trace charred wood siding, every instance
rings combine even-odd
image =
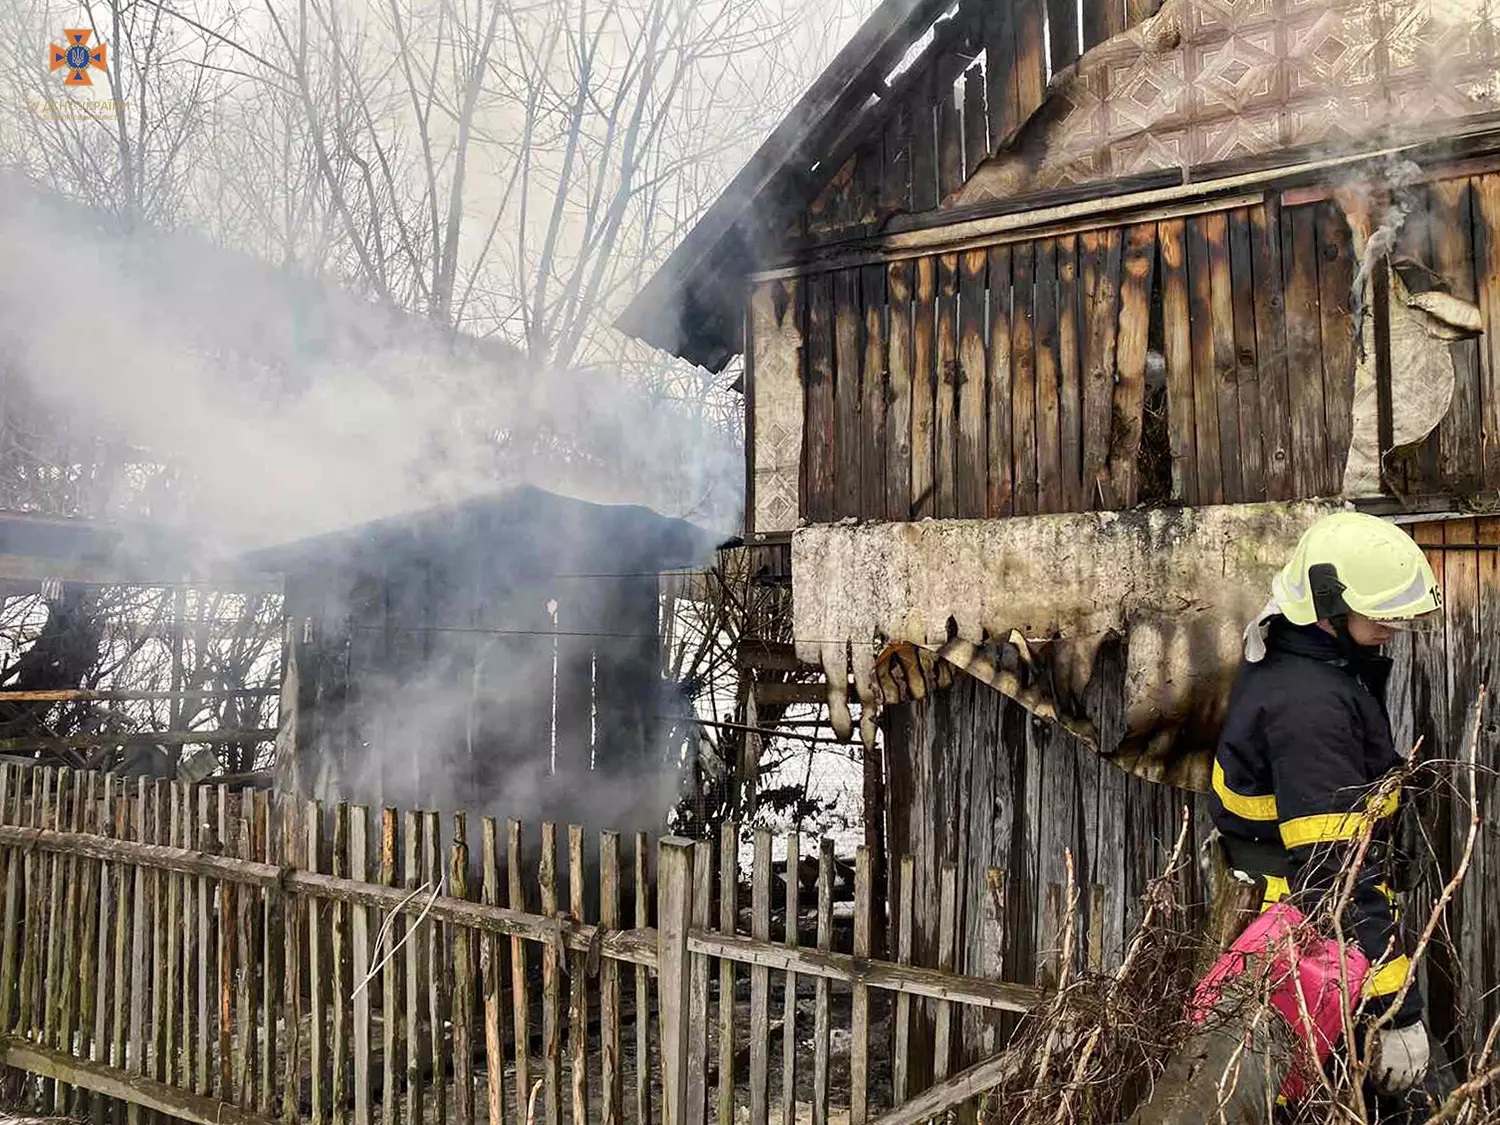
[[[1347,222],[1336,202],[1271,194],[1256,204],[978,246],[891,261],[885,272],[866,263],[809,275],[808,345],[801,359],[807,419],[799,513],[805,520],[971,518],[1131,507],[1146,501],[1202,505],[1338,495],[1351,445],[1357,343],[1350,308],[1356,264]],[[1388,490],[1403,496],[1476,496],[1500,488],[1500,174],[1452,178],[1418,187],[1420,221],[1411,221],[1400,249],[1448,279],[1456,295],[1478,304],[1487,330],[1479,338],[1450,344],[1457,377],[1452,406],[1437,429],[1418,447],[1394,451],[1384,462]],[[1385,306],[1373,303],[1378,349]]]
[[[1002,4],[965,0],[954,15],[935,24],[928,47],[894,81],[879,103],[865,110],[867,120],[844,146],[827,156],[826,166],[836,169],[796,225],[796,232],[823,239],[872,231],[893,213],[929,211],[960,188],[981,162],[1010,141],[1042,102],[1049,77],[1073,64],[1085,50],[1146,18],[1145,6],[1120,0],[1083,0],[1079,26],[1079,7],[1068,0],[1024,0]]]

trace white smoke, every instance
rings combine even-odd
[[[727,530],[737,522],[743,463],[735,440],[675,403],[652,403],[608,372],[539,370],[505,345],[452,338],[416,318],[376,307],[321,283],[297,278],[194,238],[145,230],[130,236],[101,233],[96,215],[38,197],[30,188],[0,175],[0,369],[84,434],[140,450],[175,471],[172,494],[118,495],[112,507],[182,524],[224,552],[278,542],[528,482],[595,501],[632,501]]]

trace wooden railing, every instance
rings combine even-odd
[[[479,817],[477,841],[466,815],[293,802],[269,793],[0,764],[0,1058],[30,1108],[137,1124],[146,1113],[208,1125],[308,1121],[321,1125],[505,1122],[693,1125],[734,1122],[745,1105],[752,1125],[794,1120],[800,1104],[820,1124],[846,1111],[853,1125],[907,1100],[903,1036],[915,1003],[932,1003],[940,1042],[953,1035],[959,1009],[1022,1012],[1041,997],[1037,989],[872,959],[873,902],[868,857],[856,857],[851,920],[841,908],[832,847],[822,844],[804,909],[797,836],[787,840],[789,877],[775,896],[780,940],[773,940],[773,841],[762,831],[754,839],[747,913],[742,914],[737,827],[727,826],[721,845],[566,829]],[[876,1004],[891,1017],[889,1037],[872,1030]],[[811,1033],[811,1084],[799,1047]],[[771,1078],[779,1071],[780,1104],[771,1105]]]

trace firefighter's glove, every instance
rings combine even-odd
[[[1378,1036],[1372,1064],[1372,1074],[1375,1085],[1384,1094],[1398,1094],[1410,1089],[1424,1078],[1429,1062],[1429,1046],[1428,1033],[1424,1023],[1419,1021],[1403,1028],[1382,1030]]]

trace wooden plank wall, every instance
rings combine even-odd
[[[993,245],[813,276],[805,375],[807,414],[802,512],[808,520],[970,518],[1126,508],[1147,500],[1202,505],[1338,495],[1350,446],[1356,353],[1349,298],[1356,266],[1346,221],[1329,200],[1285,206],[1272,194],[1264,204]],[[1450,413],[1424,444],[1388,459],[1388,480],[1402,494],[1477,495],[1500,488],[1500,274],[1500,175],[1440,181],[1418,190],[1428,212],[1410,224],[1412,254],[1451,278],[1457,292],[1476,301],[1492,331],[1453,346],[1457,383]],[[1154,370],[1163,371],[1165,422],[1153,433],[1144,426]]]
[[[1130,777],[1054,726],[1039,722],[993,689],[957,675],[952,688],[890,710],[886,715],[889,844],[892,855],[913,854],[914,862],[902,868],[915,883],[908,889],[895,877],[889,889],[894,945],[910,950],[916,964],[936,964],[941,951],[942,873],[951,864],[956,880],[957,972],[1044,984],[1057,974],[1067,853],[1072,853],[1079,904],[1075,948],[1078,968],[1114,966],[1141,912],[1141,896],[1151,878],[1161,873],[1179,831],[1184,804],[1189,808],[1191,839],[1199,842],[1208,828],[1206,805],[1199,798]],[[982,1020],[970,1020],[955,1047],[955,1068],[981,1059],[993,1033]],[[907,896],[915,902],[912,933],[899,932]],[[1195,864],[1188,874],[1189,899],[1202,899]],[[1005,923],[998,940],[988,930],[997,905]],[[917,1042],[934,1031],[930,1022],[911,1029]],[[934,1075],[912,1073],[917,1088]]]
[[[801,507],[808,520],[979,517],[1131,506],[1141,498],[1137,471],[1158,234],[1154,223],[834,272],[812,279],[804,376],[807,406]]]
[[[1500,835],[1494,825],[1495,802],[1500,796],[1500,729],[1495,724],[1495,692],[1500,685],[1500,519],[1484,518],[1415,525],[1411,533],[1425,547],[1443,591],[1446,627],[1438,633],[1398,638],[1389,701],[1399,747],[1405,750],[1421,739],[1424,760],[1455,763],[1465,757],[1465,730],[1481,685],[1492,693],[1476,746],[1478,807],[1483,822],[1475,843],[1473,866],[1452,907],[1431,962],[1425,966],[1422,984],[1435,1030],[1461,1049],[1477,1050],[1500,1007],[1494,984],[1500,977],[1500,937],[1494,928],[1500,915]],[[1470,822],[1467,777],[1451,767],[1442,767],[1439,782],[1422,802],[1422,817],[1432,854],[1424,857],[1423,883],[1410,906],[1413,918],[1425,922],[1441,883],[1455,868],[1466,848]]]
[[[1062,0],[1025,0],[1004,4],[963,0],[957,12],[936,24],[926,49],[892,82],[890,92],[866,112],[869,120],[852,145],[828,157],[838,169],[810,204],[792,233],[825,239],[845,237],[874,230],[893,213],[930,211],[960,187],[984,159],[1007,143],[1042,102],[1049,77],[1077,60],[1080,53],[1147,17],[1146,5],[1135,0],[1083,0],[1081,25],[1078,5]]]

